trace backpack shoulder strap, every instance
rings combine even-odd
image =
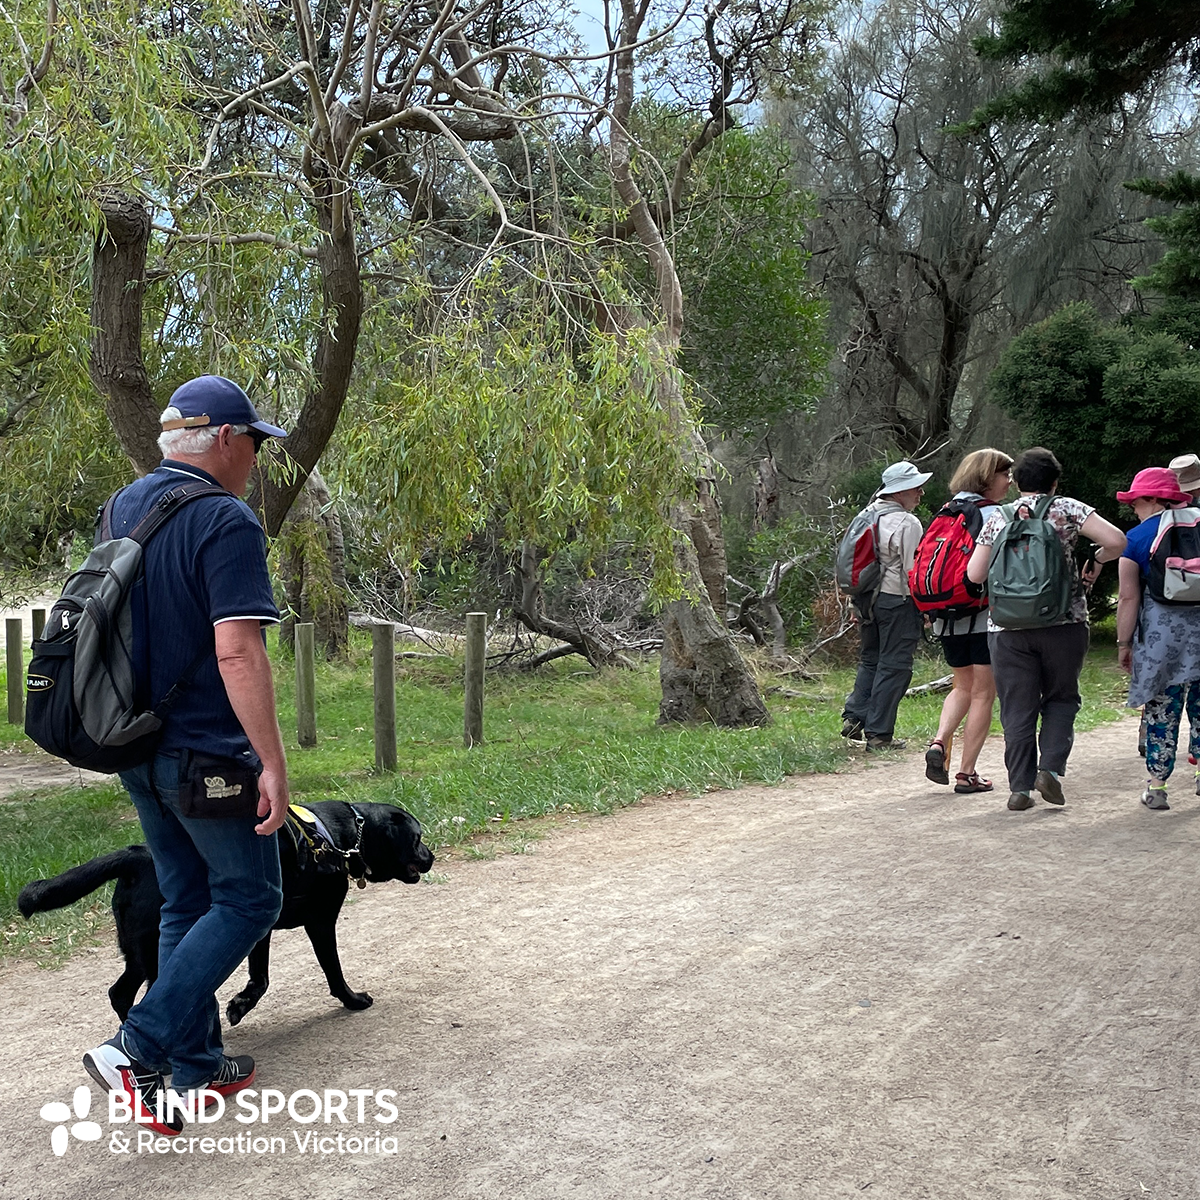
[[[94,546],[112,539],[112,512],[117,498],[124,489],[122,488],[113,493],[102,506],[98,509],[94,527]]]
[[[126,536],[144,546],[165,522],[186,503],[206,495],[223,495],[232,497],[232,493],[219,485],[196,479],[183,484],[168,491],[154,503],[150,510]]]
[[[1031,514],[1034,519],[1045,520],[1050,508],[1056,498],[1055,494],[1051,493],[1044,496],[1033,509]]]

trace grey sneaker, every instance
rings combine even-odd
[[[1065,805],[1065,797],[1059,779],[1048,770],[1039,770],[1035,780],[1035,788],[1046,802],[1057,805]]]
[[[866,741],[866,748],[868,752],[875,751],[903,750],[906,746],[906,740],[897,738],[886,738],[879,736],[869,736]]]
[[[1022,811],[1034,807],[1034,802],[1031,796],[1026,793],[1020,792],[1011,793],[1007,803],[1007,808],[1012,811]]]
[[[1146,808],[1156,811],[1169,810],[1170,806],[1167,800],[1167,790],[1164,786],[1145,789],[1141,797],[1141,802]]]
[[[841,732],[841,737],[853,740],[858,740],[863,738],[863,725],[855,719],[850,717],[844,717]]]

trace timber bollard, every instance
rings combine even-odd
[[[44,608],[32,608],[32,636],[34,641],[40,639],[44,630],[48,611]]]
[[[315,625],[309,622],[295,624],[296,711],[298,744],[302,747],[311,747],[317,744],[315,701]]]
[[[391,622],[379,622],[372,627],[375,749],[376,771],[395,772],[397,763],[395,696],[395,628]]]
[[[8,724],[23,725],[23,696],[25,681],[23,642],[23,622],[21,618],[6,618],[6,660],[7,684]]]
[[[483,743],[483,704],[487,613],[473,612],[466,615],[464,714],[464,745],[468,748]]]

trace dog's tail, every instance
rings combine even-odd
[[[17,903],[20,912],[27,918],[38,912],[62,908],[84,897],[107,882],[138,872],[149,855],[144,845],[132,845],[70,869],[51,879],[30,881],[20,892]]]

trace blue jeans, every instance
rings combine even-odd
[[[164,752],[147,764],[120,774],[137,810],[164,900],[161,911],[158,976],[142,1001],[131,1010],[122,1028],[128,1053],[148,1067],[172,1074],[176,1090],[202,1086],[212,1079],[224,1054],[215,992],[277,920],[283,902],[277,835],[261,836],[253,831],[260,818],[197,819],[180,816],[178,805],[180,757]]]

